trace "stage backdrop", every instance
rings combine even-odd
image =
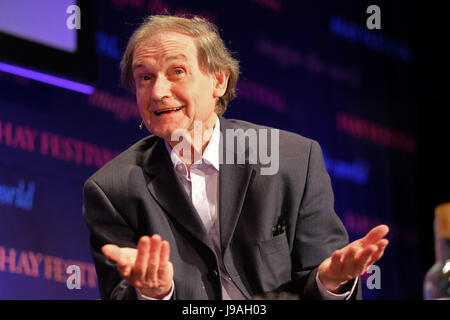
[[[81,30],[95,28],[96,81],[87,83],[94,88],[83,93],[50,85],[5,71],[0,72],[0,299],[99,299],[98,284],[89,249],[88,231],[82,218],[82,185],[88,177],[112,158],[148,133],[138,129],[140,121],[134,97],[119,86],[119,62],[130,34],[147,15],[158,13],[198,14],[216,23],[226,43],[240,61],[242,73],[237,88],[238,98],[232,102],[224,116],[253,122],[295,132],[318,141],[322,147],[335,195],[335,209],[348,231],[351,241],[361,237],[375,225],[384,223],[390,226],[390,244],[382,260],[376,263],[381,274],[376,284],[370,274],[363,275],[363,296],[367,299],[420,299],[423,277],[419,204],[417,132],[420,58],[422,54],[420,7],[411,8],[405,3],[381,3],[381,29],[369,30],[366,23],[371,14],[365,13],[370,4],[359,1],[291,1],[269,0],[214,1],[137,0],[115,0],[111,1],[95,1],[89,13],[95,18],[85,22],[81,5]],[[80,288],[69,289],[67,267],[71,265],[78,265],[81,276]],[[35,24],[62,9],[49,7],[44,15],[36,18]],[[65,19],[59,28],[67,28]],[[76,68],[88,68],[81,62]]]

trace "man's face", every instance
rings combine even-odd
[[[223,94],[222,89],[218,91],[216,77],[201,70],[197,59],[197,50],[193,38],[187,35],[175,32],[166,31],[151,37],[139,45],[136,49],[133,56],[133,76],[135,81],[137,102],[144,123],[150,132],[170,142],[171,134],[177,129],[185,129],[192,133],[194,126],[194,121],[201,121],[204,129],[210,129],[215,124],[215,106],[217,98]]]

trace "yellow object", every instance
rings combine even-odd
[[[446,239],[450,239],[450,202],[446,202],[448,203],[443,203],[435,207],[435,213],[436,225],[437,229],[436,229],[439,236]]]

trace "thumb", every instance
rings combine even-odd
[[[106,244],[108,245],[104,245],[101,249],[103,254],[108,258],[116,262],[118,262],[118,261],[120,257],[120,248],[116,245],[110,244]]]

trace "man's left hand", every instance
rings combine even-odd
[[[318,276],[319,280],[328,291],[335,293],[339,293],[340,289],[350,280],[362,275],[366,272],[368,267],[381,258],[389,242],[388,240],[384,238],[390,229],[385,225],[379,225],[368,232],[366,236],[351,243],[339,250],[337,250],[328,258],[321,263],[318,270]]]

